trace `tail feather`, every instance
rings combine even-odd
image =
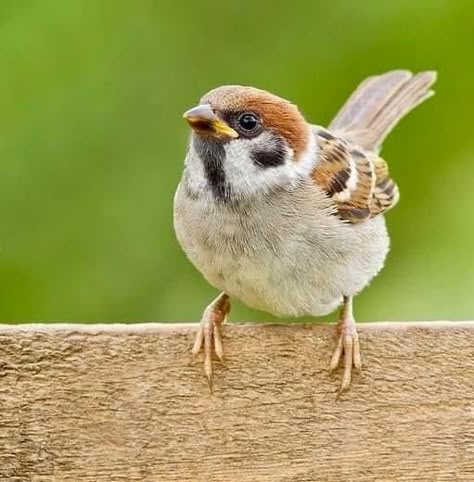
[[[434,94],[430,88],[436,79],[436,72],[428,71],[419,73],[414,75],[410,72],[405,70],[394,70],[378,76],[369,77],[361,83],[338,113],[329,126],[330,130],[368,150],[378,151],[383,141],[399,120],[416,106]]]

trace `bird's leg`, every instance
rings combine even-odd
[[[337,345],[330,362],[330,371],[336,370],[343,353],[344,355],[344,370],[341,385],[337,395],[337,399],[343,391],[347,390],[351,382],[352,365],[360,371],[361,366],[361,362],[359,340],[352,309],[352,297],[344,297],[344,300],[339,319],[336,327]]]
[[[194,357],[200,352],[202,344],[204,347],[204,370],[207,378],[210,391],[212,392],[212,354],[213,348],[219,360],[223,361],[224,354],[222,340],[221,329],[221,325],[225,320],[230,310],[229,296],[225,293],[221,293],[215,300],[208,305],[203,314],[192,351]]]

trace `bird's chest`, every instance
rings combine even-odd
[[[218,207],[200,200],[191,199],[178,189],[175,205],[175,226],[178,238],[188,257],[211,284],[250,306],[274,313],[288,313],[288,307],[294,305],[295,292],[303,293],[300,287],[310,272],[313,282],[314,270],[308,264],[318,264],[319,251],[314,249],[315,226],[305,226],[298,217],[284,208],[285,204],[279,203],[260,209],[254,207],[250,209],[231,209],[227,207]],[[315,295],[309,295],[304,298],[309,298]]]
[[[188,256],[195,266],[201,271],[211,284],[223,290],[229,290],[229,285],[244,286],[253,285],[257,283],[267,283],[270,273],[267,267],[273,263],[268,262],[281,250],[281,236],[275,224],[265,222],[259,214],[254,212],[238,212],[226,207],[218,207],[199,200],[184,199],[180,201],[178,196],[175,206],[175,226],[179,241]]]

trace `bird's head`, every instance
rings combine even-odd
[[[241,199],[255,195],[290,186],[309,173],[315,160],[316,148],[315,138],[309,125],[295,105],[268,92],[251,87],[237,86],[222,86],[211,91],[202,97],[199,105],[185,112],[184,117],[193,130],[186,162],[186,180],[193,190],[209,192],[218,201]]]

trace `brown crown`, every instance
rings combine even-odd
[[[295,105],[277,96],[256,88],[243,86],[223,86],[212,90],[201,98],[201,103],[209,103],[216,111],[229,112],[243,112],[252,111],[259,115],[265,128],[276,132],[285,139],[294,152],[296,160],[305,149],[308,141],[307,124],[304,118]]]

